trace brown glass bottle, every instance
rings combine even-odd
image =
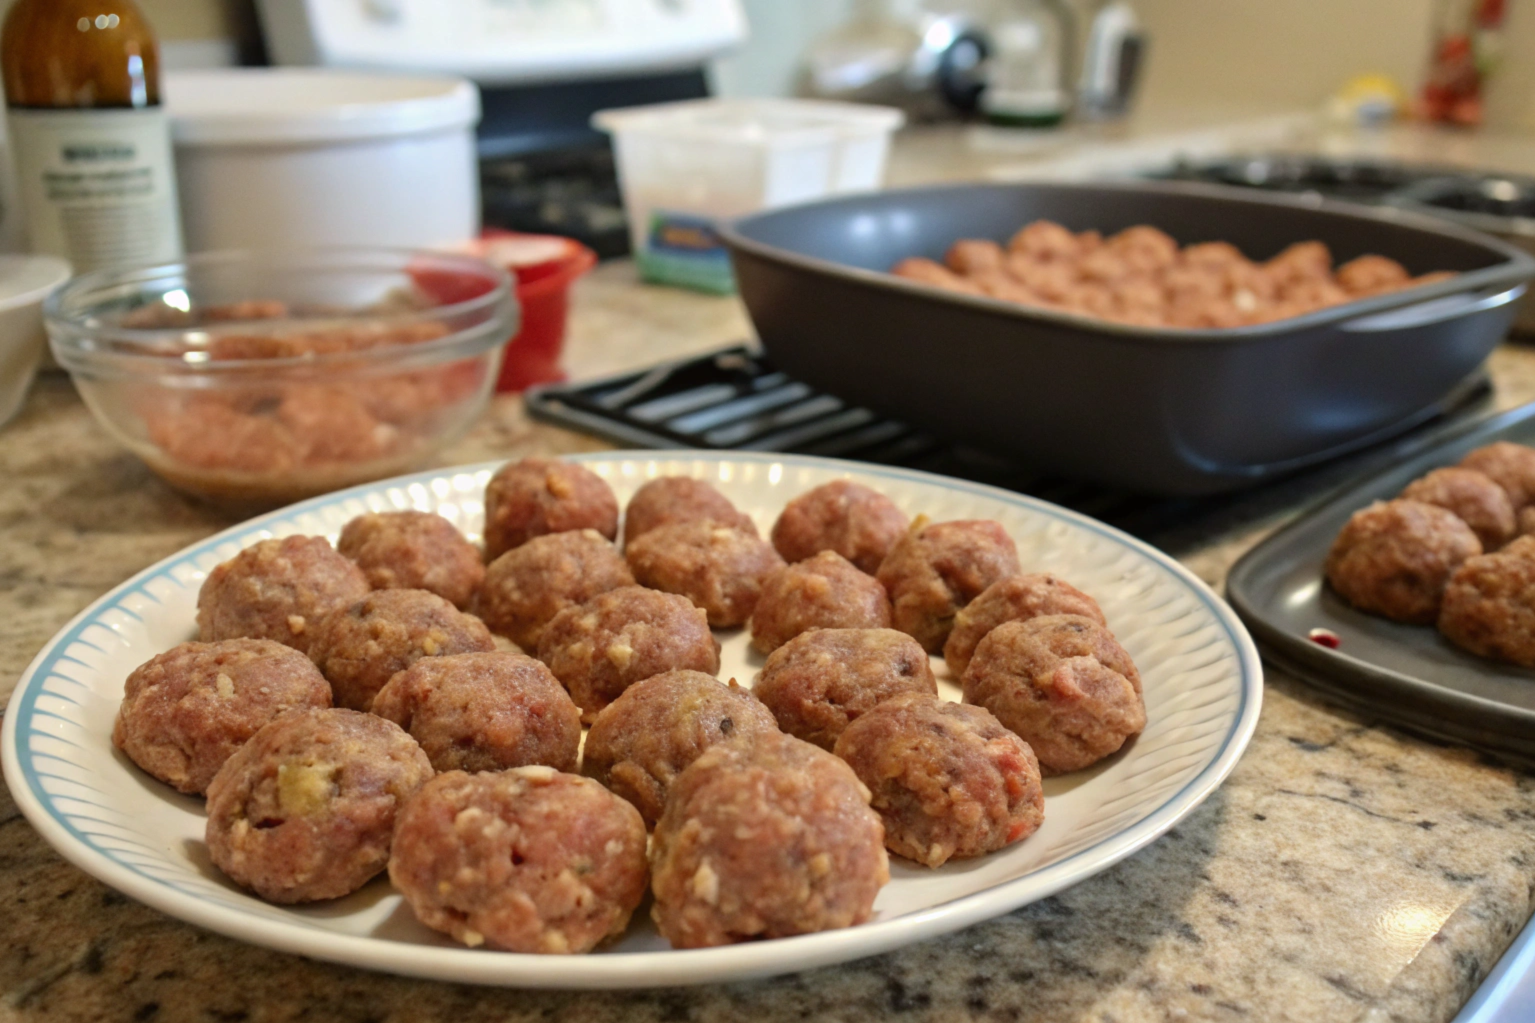
[[[34,250],[68,257],[79,272],[103,266],[165,262],[181,257],[181,239],[168,125],[160,100],[158,46],[149,24],[133,0],[15,0],[0,31],[0,55],[20,196]]]

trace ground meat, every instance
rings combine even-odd
[[[618,503],[607,483],[581,465],[533,456],[503,466],[491,479],[486,489],[484,538],[487,558],[492,560],[538,536],[590,529],[613,541],[617,536]]]
[[[943,648],[945,662],[956,680],[962,676],[979,641],[994,628],[1006,621],[1023,620],[1044,615],[1072,614],[1087,617],[1103,625],[1107,624],[1102,611],[1094,599],[1053,574],[1038,573],[1011,576],[992,584],[956,614],[953,630]]]
[[[999,522],[987,520],[936,522],[905,533],[882,564],[877,577],[892,598],[894,627],[915,637],[929,653],[940,653],[951,631],[956,613],[993,583],[1020,572],[1015,545]]]
[[[824,751],[786,735],[763,735],[753,742],[715,744],[675,779],[652,843],[653,916],[661,933],[677,948],[696,948],[828,930],[862,923],[870,918],[875,897],[889,876],[880,817],[868,807],[869,793],[846,764]]]
[[[393,589],[376,591],[320,620],[309,654],[331,685],[337,706],[369,711],[375,696],[390,678],[423,657],[434,657],[495,650],[495,645],[488,629],[477,617],[461,612],[440,596],[423,590]]]
[[[833,480],[796,497],[786,505],[772,528],[772,542],[781,555],[791,563],[806,559],[822,551],[835,551],[866,573],[874,574],[891,549],[907,530],[910,520],[889,498],[872,489],[849,480]]]
[[[484,946],[516,952],[566,954],[584,953],[622,934],[646,890],[646,827],[633,807],[589,779],[537,765],[496,773],[468,774],[456,771],[431,779],[401,813],[389,866],[389,875],[421,922],[472,947]]]
[[[874,578],[864,573],[839,554],[831,551],[824,551],[811,558],[785,567],[775,572],[764,581],[762,593],[750,620],[753,646],[762,653],[769,653],[796,636],[813,629],[884,629],[891,625],[891,605],[883,586]]]
[[[767,576],[785,564],[772,546],[755,535],[709,522],[688,522],[655,528],[627,545],[626,558],[637,580],[644,586],[685,596],[706,611],[710,626],[725,628],[743,625],[753,613]]]
[[[483,579],[484,567],[479,550],[445,518],[433,513],[409,510],[362,514],[344,526],[337,547],[340,553],[357,563],[375,589],[418,589],[433,592],[462,609],[467,608]]]
[[[565,608],[544,629],[537,652],[581,708],[583,722],[591,723],[597,714],[633,684],[664,672],[685,669],[713,674],[719,670],[719,645],[711,633],[705,612],[683,596],[637,586],[626,586],[600,594],[581,605]]]
[[[580,711],[552,673],[538,660],[508,650],[421,659],[394,676],[377,695],[371,712],[399,724],[417,740],[437,771],[495,771],[530,765],[544,765],[563,771],[575,771],[581,739]]]
[[[1500,552],[1469,558],[1453,575],[1445,589],[1438,625],[1441,632],[1457,645],[1477,655],[1535,668],[1535,537],[1525,536],[1515,540]]]
[[[626,544],[657,527],[684,522],[707,521],[741,530],[755,536],[758,530],[751,517],[743,513],[709,483],[688,477],[673,476],[654,479],[641,486],[629,500],[624,516],[624,540]]]
[[[985,707],[1005,726],[1030,745],[1046,773],[1064,773],[1084,768],[1119,750],[1125,741],[1145,728],[1146,718],[1139,675],[1129,656],[1108,631],[1092,619],[1073,615],[1054,615],[1001,624],[981,640],[962,680],[965,702]]]
[[[1466,455],[1459,463],[1462,467],[1482,472],[1505,490],[1516,512],[1520,509],[1535,502],[1535,449],[1510,442],[1497,442],[1474,450]]]
[[[885,701],[862,716],[842,733],[834,753],[848,763],[872,793],[872,807],[883,817],[887,850],[932,868],[950,859],[980,856],[1032,835],[1043,821],[1044,801],[1039,764],[1030,746],[1006,728],[985,708],[951,703],[921,694],[906,694]]]
[[[1401,494],[1402,499],[1434,505],[1447,509],[1468,525],[1477,536],[1484,551],[1492,551],[1502,546],[1515,535],[1516,520],[1513,507],[1506,492],[1488,476],[1476,470],[1457,467],[1435,469],[1409,485]]]
[[[353,562],[336,552],[322,537],[289,536],[285,538],[260,541],[213,568],[199,592],[197,620],[202,641],[238,638],[270,639],[307,653],[318,625],[324,616],[365,596],[371,589],[364,574]]]
[[[911,637],[891,629],[826,629],[806,633],[778,648],[768,659],[753,688],[754,694],[770,709],[782,730],[830,751],[847,725],[882,701],[907,692],[936,696],[937,686],[927,654]]]
[[[1473,530],[1445,508],[1413,501],[1378,502],[1355,513],[1337,536],[1324,564],[1325,577],[1339,595],[1362,611],[1409,623],[1430,624],[1436,620],[1444,587],[1451,574],[1467,559],[1483,552]]]
[[[591,725],[583,753],[582,770],[637,807],[649,826],[661,817],[672,781],[706,749],[720,742],[753,739],[779,730],[770,711],[732,679],[728,685],[700,672],[681,670],[659,674],[632,686],[603,710]]]
[[[224,762],[264,725],[290,708],[331,706],[331,688],[307,656],[271,640],[232,639],[213,643],[187,642],[153,658],[129,674],[113,733],[113,743],[146,772],[185,793],[203,793]]]
[[[635,580],[616,548],[597,531],[588,529],[540,536],[502,555],[489,565],[476,605],[477,612],[491,630],[509,638],[527,651],[536,651],[544,626],[565,608],[578,605],[605,591],[634,584]]]
[[[263,727],[225,763],[208,787],[206,838],[212,861],[228,876],[270,902],[293,903],[335,898],[356,890],[386,867],[397,811],[433,773],[427,757],[414,740],[395,724],[375,715],[343,709],[312,709],[287,712]]]

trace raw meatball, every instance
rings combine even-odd
[[[995,582],[1020,572],[1016,547],[999,522],[987,520],[938,522],[911,530],[900,539],[877,572],[892,601],[894,627],[915,637],[929,653],[941,653],[958,611]]]
[[[113,733],[113,743],[146,772],[185,793],[203,793],[222,764],[264,725],[288,709],[331,706],[331,688],[306,656],[271,640],[232,639],[213,643],[187,642],[153,658],[129,674]]]
[[[401,813],[389,866],[390,877],[422,923],[467,944],[525,953],[580,954],[622,934],[645,892],[647,877],[645,825],[633,807],[589,779],[538,765],[496,773],[466,774],[457,770],[431,779]]]
[[[582,770],[637,807],[649,826],[661,817],[672,781],[706,749],[720,742],[750,739],[779,731],[772,713],[732,679],[728,685],[700,672],[681,670],[659,674],[632,686],[603,710],[591,725],[583,753]]]
[[[709,483],[688,477],[659,477],[641,486],[630,499],[625,512],[624,537],[626,544],[657,527],[682,522],[709,521],[757,535],[757,528],[751,517],[743,513]]]
[[[1006,621],[1023,620],[1044,615],[1074,614],[1090,618],[1102,625],[1107,624],[1103,613],[1094,599],[1053,574],[1039,573],[1011,576],[994,583],[956,614],[953,630],[943,648],[945,661],[956,680],[962,676],[979,641],[994,628]]]
[[[212,570],[199,591],[197,618],[201,640],[207,642],[236,638],[270,639],[308,653],[316,627],[324,616],[367,595],[371,589],[364,574],[353,562],[336,552],[325,538],[293,536],[258,542]]]
[[[910,520],[888,497],[863,485],[847,480],[833,480],[796,497],[786,505],[773,527],[772,542],[780,554],[790,563],[804,560],[822,551],[835,551],[866,573],[874,574],[891,549],[907,530]]]
[[[375,589],[418,589],[434,592],[461,609],[466,609],[483,580],[484,568],[479,551],[444,516],[416,510],[362,514],[345,524],[337,546],[340,553],[357,563]]]
[[[1416,501],[1441,507],[1450,511],[1467,524],[1477,536],[1485,552],[1502,546],[1515,535],[1516,524],[1514,510],[1506,492],[1488,476],[1476,470],[1456,467],[1448,467],[1435,470],[1410,484],[1401,494],[1402,499]]]
[[[1054,615],[1001,624],[981,640],[963,678],[964,701],[987,708],[1004,725],[1030,745],[1046,773],[1063,773],[1082,769],[1117,751],[1128,738],[1139,733],[1146,724],[1140,677],[1130,657],[1107,630],[1092,619],[1073,615]]]
[[[1043,821],[1044,801],[1039,765],[1031,748],[982,707],[961,705],[918,694],[907,694],[885,701],[851,724],[838,740],[834,752],[852,767],[872,793],[872,806],[884,820],[886,849],[929,867],[938,867],[949,859],[981,856],[1033,834]]]
[[[389,589],[376,591],[323,619],[316,630],[309,655],[330,683],[337,705],[365,711],[371,708],[375,695],[393,675],[423,658],[495,650],[495,643],[483,621],[459,611],[448,600],[423,590]]]
[[[1499,552],[1470,558],[1454,573],[1446,587],[1438,623],[1439,630],[1455,644],[1475,654],[1528,667],[1535,667],[1535,537],[1520,537]]]
[[[583,466],[551,459],[531,457],[503,466],[490,480],[485,493],[485,520],[484,535],[487,560],[492,560],[536,537],[591,528],[610,540],[617,538],[618,503],[607,483]]]
[[[340,897],[357,889],[386,867],[397,810],[434,774],[427,757],[414,740],[395,724],[375,715],[343,709],[312,709],[289,711],[263,727],[224,764],[208,787],[206,839],[212,860],[228,876],[270,902],[293,903]]]
[[[540,536],[502,555],[489,565],[477,602],[477,612],[491,630],[509,638],[525,650],[536,651],[544,626],[561,611],[609,590],[634,584],[635,580],[616,548],[597,531],[591,529]]]
[[[775,572],[764,581],[762,594],[750,619],[753,646],[766,655],[796,636],[813,629],[886,629],[891,623],[891,605],[884,588],[877,579],[862,572],[840,554],[824,550],[810,559],[787,566]]]
[[[676,778],[655,831],[651,855],[654,922],[675,948],[696,948],[828,930],[859,924],[870,918],[875,897],[889,876],[880,817],[868,807],[869,793],[849,767],[831,754],[788,736],[770,733],[752,742],[713,745]]]
[[[576,770],[581,736],[580,712],[553,674],[538,660],[508,650],[421,659],[394,676],[375,697],[372,712],[401,726],[417,740],[437,771],[495,771],[530,765],[543,765],[564,771]]]
[[[826,629],[806,633],[773,651],[754,685],[753,694],[770,709],[782,730],[830,751],[847,725],[882,701],[906,693],[937,695],[937,686],[927,654],[911,637],[891,629]]]
[[[1345,600],[1362,611],[1409,623],[1430,624],[1436,620],[1444,587],[1451,574],[1467,559],[1483,552],[1473,530],[1447,509],[1415,501],[1377,502],[1355,513],[1336,537],[1323,568],[1328,581]]]
[[[1461,467],[1477,470],[1488,476],[1506,491],[1515,511],[1535,502],[1535,449],[1510,442],[1497,442],[1469,452],[1460,462]]]
[[[749,619],[761,594],[764,579],[785,564],[772,546],[753,534],[707,522],[690,522],[665,526],[649,531],[627,546],[625,558],[640,584],[667,592],[681,594],[706,611],[709,625],[720,628],[739,626]]]
[[[719,670],[719,646],[710,630],[706,613],[682,596],[636,586],[625,586],[603,593],[578,606],[567,607],[548,623],[539,641],[538,656],[568,690],[581,710],[582,720],[588,723],[632,684],[658,674],[685,668],[713,675]]]

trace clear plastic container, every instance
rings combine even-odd
[[[728,253],[715,232],[716,222],[764,209],[881,187],[891,134],[905,121],[902,112],[882,107],[809,100],[698,100],[596,112],[592,123],[613,136],[634,255],[646,280],[720,293],[735,291]]]

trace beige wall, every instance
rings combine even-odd
[[[1149,107],[1198,104],[1288,106],[1308,106],[1319,103],[1355,74],[1379,72],[1391,75],[1410,93],[1415,92],[1429,51],[1433,0],[1133,0],[1151,36],[1151,48],[1141,101]]]

